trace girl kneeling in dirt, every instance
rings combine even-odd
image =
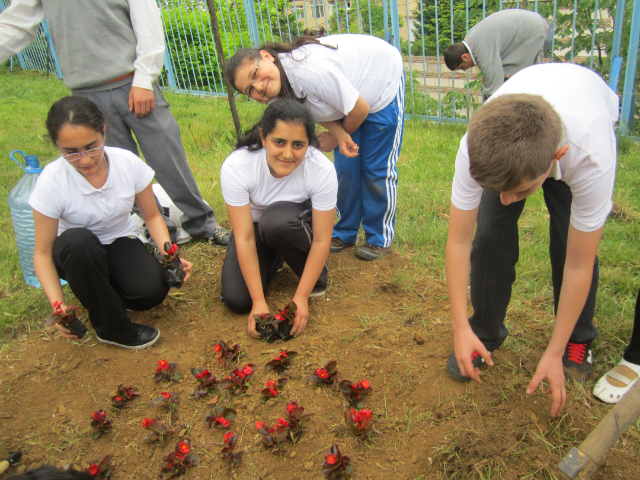
[[[147,310],[161,303],[170,290],[160,263],[141,241],[139,228],[129,215],[134,202],[138,207],[154,242],[164,255],[163,245],[171,239],[154,199],[151,182],[155,172],[130,151],[104,146],[106,131],[104,116],[95,104],[86,98],[74,96],[61,99],[50,108],[46,123],[50,138],[62,156],[45,167],[28,202],[33,208],[35,235],[34,264],[37,276],[51,305],[61,303],[62,311],[66,309],[64,293],[60,285],[60,278],[67,280],[75,296],[88,311],[90,320],[99,341],[131,349],[140,349],[153,345],[160,336],[159,330],[150,326],[131,323],[125,310]],[[70,331],[56,324],[63,338],[76,338]],[[189,262],[181,260],[188,279],[192,266]]]
[[[232,231],[222,271],[222,302],[236,313],[250,313],[248,317],[248,331],[253,337],[260,338],[252,315],[270,313],[265,298],[265,292],[284,260],[301,279],[292,300],[298,305],[291,334],[297,336],[305,330],[309,314],[308,298],[322,296],[326,291],[328,270],[326,263],[329,254],[338,188],[337,176],[331,161],[318,150],[314,119],[308,110],[294,100],[280,100],[268,106],[261,120],[237,143],[235,151],[225,160],[221,172],[221,188],[232,227]]]

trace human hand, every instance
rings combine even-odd
[[[332,133],[328,131],[323,131],[317,135],[319,143],[319,147],[321,151],[326,152],[330,152],[334,150],[338,145],[338,141]]]
[[[147,115],[155,108],[154,91],[138,87],[134,87],[132,86],[130,90],[129,99],[129,111],[135,111],[135,117],[141,118]]]
[[[349,158],[353,158],[358,155],[359,147],[356,143],[354,143],[351,137],[348,133],[344,132],[337,139],[340,152],[345,156]]]
[[[473,332],[469,326],[461,331],[454,331],[454,351],[458,366],[462,375],[470,378],[478,383],[482,383],[479,377],[481,373],[479,368],[472,365],[472,356],[474,352],[479,352],[485,362],[491,366],[494,365],[491,355],[477,336]]]
[[[562,362],[562,355],[553,354],[547,349],[539,362],[535,373],[526,390],[526,394],[532,394],[543,380],[547,379],[549,383],[549,387],[544,393],[552,395],[552,401],[551,416],[555,417],[561,412],[565,405],[566,401],[566,394],[565,379]]]
[[[269,308],[265,301],[255,302],[254,301],[252,309],[248,317],[248,333],[253,337],[258,339],[262,338],[260,334],[256,329],[256,322],[253,316],[256,315],[262,315],[270,313]]]
[[[182,258],[180,258],[181,264],[182,262],[183,269],[185,273],[185,276],[183,280],[183,283],[187,281],[190,278],[191,272],[193,265],[192,263]]]
[[[297,307],[294,320],[293,327],[291,331],[291,335],[295,337],[299,336],[306,328],[308,320],[309,314],[308,303],[308,299],[294,297],[293,300]]]
[[[56,322],[55,326],[57,330],[63,338],[72,339],[77,339],[78,337],[63,326]],[[56,306],[52,305],[52,306],[56,312],[65,312],[68,306],[63,302],[54,302]]]

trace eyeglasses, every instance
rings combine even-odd
[[[261,61],[261,56],[259,56],[258,59],[256,66],[254,70],[252,70],[250,77],[250,82],[253,86],[258,79],[257,76],[259,67],[260,59]]]
[[[68,161],[77,161],[81,159],[84,154],[90,157],[95,157],[101,154],[104,148],[104,142],[102,146],[90,149],[83,152],[76,152],[61,156]]]

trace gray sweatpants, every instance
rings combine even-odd
[[[126,149],[138,155],[137,145],[132,135],[133,132],[147,163],[155,172],[155,178],[178,208],[184,213],[181,219],[182,228],[195,237],[211,238],[217,226],[213,209],[204,201],[190,169],[181,140],[180,129],[169,109],[169,105],[164,98],[158,86],[154,83],[155,108],[145,117],[137,118],[134,113],[129,111],[128,101],[131,84],[128,84],[108,90],[93,92],[73,92],[74,95],[86,97],[95,103],[105,115],[107,124],[106,145]]]

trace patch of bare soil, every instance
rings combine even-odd
[[[353,460],[355,479],[464,478],[561,478],[555,465],[571,447],[583,440],[609,408],[594,401],[585,387],[570,386],[568,406],[560,419],[549,418],[550,399],[541,393],[528,396],[523,392],[541,352],[520,356],[500,350],[495,353],[496,366],[483,374],[483,385],[455,383],[444,370],[452,344],[445,285],[394,252],[374,263],[355,260],[352,249],[330,257],[330,285],[326,297],[310,301],[311,320],[303,335],[286,343],[269,344],[251,339],[246,332],[246,316],[233,314],[219,302],[219,275],[224,252],[198,244],[187,251],[198,269],[180,293],[149,312],[131,312],[132,320],[161,328],[162,336],[154,348],[133,352],[95,342],[95,337],[76,343],[39,331],[18,342],[2,361],[0,372],[0,457],[10,450],[24,450],[22,469],[45,463],[61,466],[68,464],[83,468],[113,453],[113,479],[157,479],[164,459],[174,448],[181,435],[191,438],[193,448],[200,456],[200,466],[185,473],[185,478],[290,479],[320,478],[325,453],[333,442]],[[197,400],[192,396],[196,382],[189,372],[192,367],[207,368],[220,378],[227,375],[214,358],[214,346],[219,340],[242,344],[241,366],[253,362],[260,367],[247,394],[234,399],[224,392],[218,396],[217,404],[234,408],[239,412],[230,429],[239,435],[237,450],[246,451],[241,464],[233,470],[222,464],[218,454],[224,431],[207,429],[204,414],[213,408],[214,393]],[[342,415],[349,407],[341,393],[308,383],[309,376],[328,359],[336,360],[341,379],[369,380],[374,392],[363,402],[376,418],[370,445],[358,443],[348,432]],[[254,424],[259,419],[273,426],[290,399],[317,415],[305,421],[305,433],[297,444],[287,443],[280,454],[268,452],[257,441]],[[597,479],[638,479],[639,437],[634,429],[615,446]],[[283,348],[300,352],[288,374],[290,381],[273,407],[265,405],[258,394],[267,380],[278,378],[263,367]],[[274,311],[283,307],[292,297],[298,280],[287,267],[278,276],[267,298]],[[140,424],[145,417],[169,421],[178,435],[163,443],[144,444],[147,433]],[[174,384],[151,382],[158,360],[177,362],[183,379]],[[118,412],[111,407],[109,399],[119,383],[136,386],[142,394]],[[90,414],[103,407],[115,424],[111,432],[92,441]],[[178,391],[182,402],[171,415],[149,403],[161,391]],[[529,317],[543,314],[531,309]]]

